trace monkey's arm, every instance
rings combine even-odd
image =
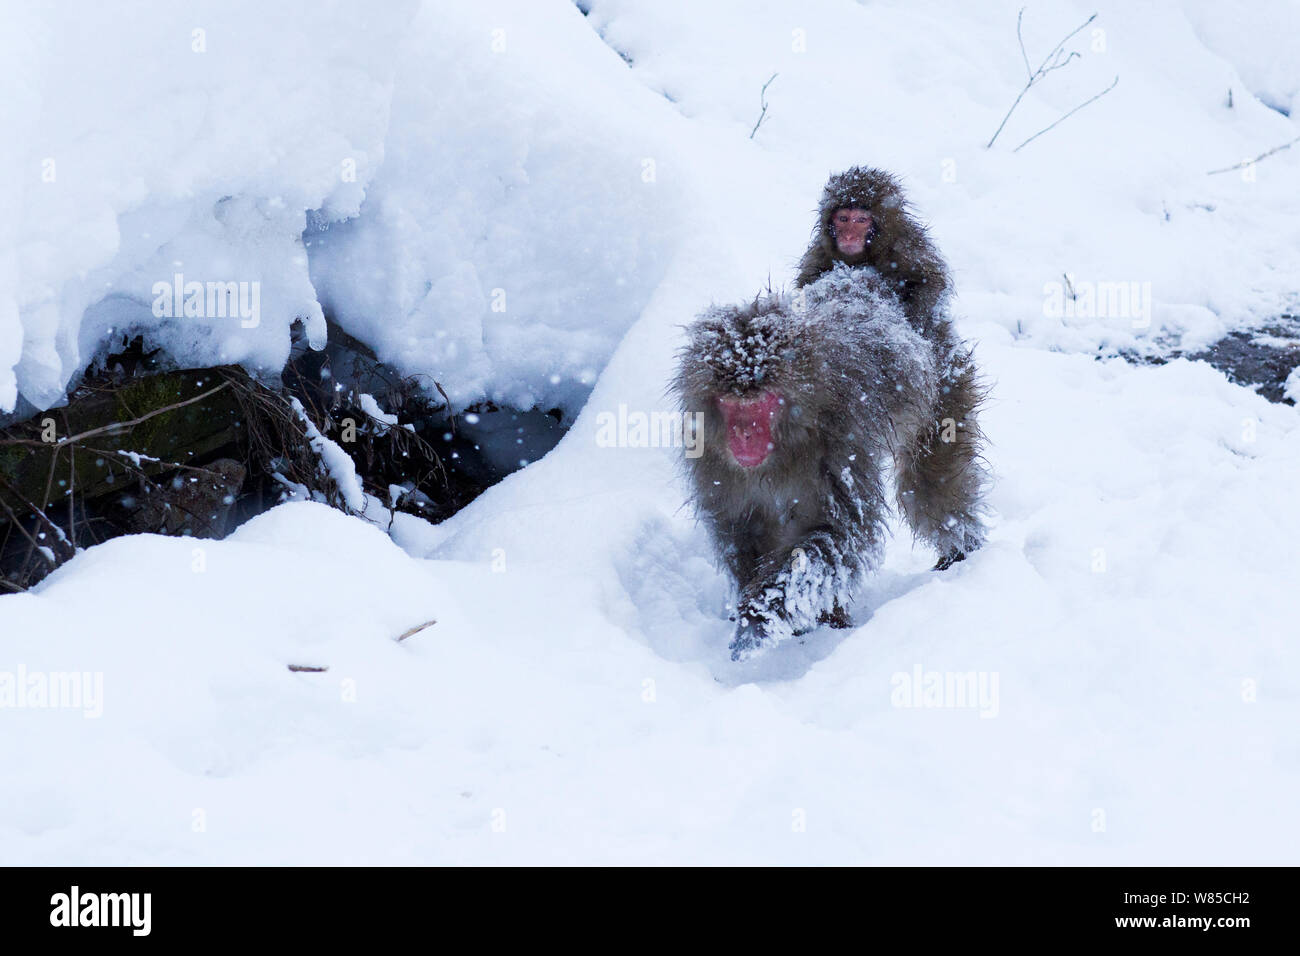
[[[849,530],[824,527],[810,532],[789,549],[769,554],[758,566],[751,580],[742,589],[737,608],[737,628],[729,648],[733,660],[743,660],[757,651],[814,628],[824,615],[831,615],[848,603],[853,583],[869,561],[874,549]]]

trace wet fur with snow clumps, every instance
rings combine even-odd
[[[951,284],[948,267],[904,196],[900,182],[885,170],[856,166],[830,177],[823,190],[810,243],[801,261],[795,285],[798,289],[813,283],[837,264],[873,267],[904,306],[904,312],[923,335],[930,336],[930,319],[943,310]],[[839,209],[866,209],[873,217],[866,247],[857,255],[847,256],[838,250],[835,239],[834,216]]]
[[[794,295],[768,293],[743,306],[712,306],[690,327],[673,388],[684,413],[702,413],[699,458],[686,458],[693,500],[737,589],[737,628],[730,647],[735,660],[825,622],[842,623],[856,583],[877,565],[882,554],[890,496],[886,478],[891,461],[896,467],[896,497],[918,536],[927,537],[942,553],[977,531],[978,486],[935,471],[927,443],[936,428],[948,361],[911,323],[889,285],[874,270],[839,267]],[[766,460],[747,468],[731,453],[721,400],[779,395]]]
[[[838,266],[874,272],[897,299],[911,325],[932,345],[939,377],[939,399],[930,426],[905,452],[899,463],[900,504],[919,537],[933,542],[941,555],[937,568],[945,568],[984,543],[984,533],[976,505],[987,478],[981,454],[983,438],[976,416],[985,396],[970,349],[963,344],[952,325],[949,308],[953,282],[947,264],[910,206],[896,177],[881,169],[857,166],[829,177],[821,196],[811,242],[801,261],[796,287],[810,286]],[[866,209],[873,218],[864,252],[852,257],[840,253],[835,242],[834,217],[840,209]]]

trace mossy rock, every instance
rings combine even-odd
[[[45,411],[0,433],[0,438],[42,439],[43,422],[54,419],[58,444],[0,446],[0,469],[12,488],[0,487],[0,498],[19,514],[27,512],[26,502],[55,504],[74,490],[86,500],[119,493],[142,472],[151,477],[172,470],[175,465],[199,462],[228,446],[237,448],[241,435],[241,411],[233,388],[227,387],[199,402],[162,412],[119,432],[105,432],[69,444],[66,439],[115,424],[141,418],[214,389],[225,380],[215,369],[160,372],[117,386],[94,384],[77,389],[65,408]],[[120,451],[139,454],[138,464],[123,456]]]

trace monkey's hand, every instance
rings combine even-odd
[[[942,555],[932,570],[940,571],[946,570],[955,564],[966,559],[966,553],[954,546]]]
[[[782,640],[793,636],[794,632],[785,615],[783,588],[767,587],[747,597],[743,597],[737,609],[737,627],[729,647],[732,661],[744,661]]]
[[[983,543],[982,536],[969,531],[964,534],[963,546],[953,545],[946,550],[932,569],[939,571],[946,570],[957,563],[965,560],[969,553],[978,549]]]
[[[818,625],[828,625],[835,629],[846,629],[852,627],[852,622],[848,614],[837,601],[832,610],[821,612],[818,617]]]
[[[743,589],[737,609],[738,626],[730,646],[733,660],[743,660],[790,637],[810,631],[824,621],[839,624],[834,611],[848,601],[850,582],[861,559],[844,547],[828,531],[817,531],[806,537],[787,554],[771,554],[762,562],[752,582]]]

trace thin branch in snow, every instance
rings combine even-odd
[[[76,494],[76,476],[75,455],[76,445],[71,445],[68,451],[69,464],[68,469],[68,479],[69,485],[67,493],[68,503],[68,518],[69,524],[68,533],[74,555],[77,549],[76,544],[76,514],[75,510]],[[63,415],[65,430],[69,430],[69,423],[65,408]]]
[[[1063,67],[1080,54],[1072,51],[1067,56],[1062,49],[1066,43],[1096,19],[1098,14],[1094,13],[1083,23],[1061,40],[1044,59],[1037,69],[1029,73],[1029,62],[1024,47],[1021,31],[1021,21],[1025,7],[1022,7],[1018,16],[1017,33],[1023,58],[1028,75],[1028,79],[985,148],[991,148],[1014,111],[1030,88],[1052,71]]]
[[[429,627],[437,623],[436,619],[428,621],[410,628],[397,637],[396,641],[400,642]]]
[[[765,96],[768,86],[776,79],[779,74],[774,73],[762,87],[760,93],[761,112],[753,128],[749,137],[752,140],[765,118],[768,108],[768,104]]]
[[[42,545],[27,530],[8,504],[0,498],[0,505],[8,515],[12,526],[18,529],[28,540],[31,546],[24,560],[24,567],[36,552],[40,552],[49,563],[56,566],[71,557],[71,553],[61,558],[56,555],[55,547],[59,544],[68,545],[67,539],[62,530],[44,511],[48,506],[48,491],[46,505],[38,506],[22,494],[17,487],[0,474],[0,483],[18,503],[24,507],[48,529],[46,533],[51,535],[51,546]]]
[[[1300,141],[1300,137],[1299,137],[1267,151],[1252,159],[1244,160],[1234,165],[1220,169],[1208,171],[1207,175],[1212,175],[1224,173],[1248,167],[1278,152],[1288,149]]]
[[[9,518],[10,524],[25,536],[31,544],[33,550],[40,550],[42,547],[29,531],[25,528],[19,518],[4,500],[0,497],[0,508],[3,508]],[[42,513],[39,515],[47,521],[50,520]],[[5,482],[7,488],[12,490],[12,486]]]
[[[1029,66],[1029,62],[1022,35],[1022,26],[1023,14],[1026,8],[1022,7],[1018,12],[1017,23],[1017,36],[1022,57],[1026,71],[1027,79],[1032,83],[1033,77],[1033,73]]]
[[[1069,111],[1047,127],[1030,137],[1015,148],[1013,152],[1018,151],[1030,142],[1061,123],[1067,118],[1114,89],[1118,82],[1118,74],[1110,86]]]
[[[69,446],[97,435],[116,432],[129,429],[159,415],[196,403],[229,387],[231,383],[227,381],[219,386],[186,400],[157,409],[130,421],[110,423],[60,440],[54,444],[38,440],[12,438],[0,439],[0,445],[24,445],[45,448]]]

